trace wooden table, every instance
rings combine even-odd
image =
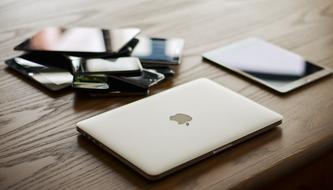
[[[138,188],[169,189],[173,188],[202,189],[252,188],[291,171],[332,148],[333,144],[333,76],[320,81],[283,96],[274,93],[256,84],[213,65],[202,61],[201,53],[254,35],[291,50],[322,66],[333,68],[333,0],[309,0],[281,0],[277,1],[265,0],[233,1],[221,0],[201,1],[179,0],[175,1],[151,0],[126,1],[88,0],[57,1],[29,0],[1,0],[0,5],[0,62],[19,54],[13,51],[13,47],[43,27],[52,25],[67,26],[119,27],[134,26],[143,29],[142,35],[164,37],[180,37],[186,40],[182,64],[177,69],[177,76],[154,87],[150,92],[153,94],[200,77],[207,77],[259,103],[284,115],[284,122],[278,129],[271,131],[164,179],[156,182],[149,182],[121,163],[79,135],[74,124],[81,120],[139,99],[143,97],[124,97],[96,99],[79,97],[70,89],[61,92],[53,93],[9,69],[4,64],[0,64],[0,189],[127,189]]]

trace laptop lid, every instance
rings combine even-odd
[[[149,179],[154,179],[162,177],[194,162],[217,152],[223,148],[229,147],[234,142],[269,127],[280,124],[282,116],[214,82],[207,79],[199,79],[163,92],[140,100],[82,121],[77,124],[77,129],[83,134],[89,137],[103,148],[118,158]]]

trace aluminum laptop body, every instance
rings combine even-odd
[[[163,92],[126,105],[106,112],[77,123],[77,128],[79,132],[113,155],[148,179],[158,179],[210,156],[278,125],[282,122],[282,116],[208,79],[202,78],[170,89]]]

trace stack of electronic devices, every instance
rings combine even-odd
[[[60,90],[71,86],[79,92],[83,92],[93,96],[126,95],[145,95],[149,93],[149,88],[174,74],[174,66],[180,64],[180,59],[184,43],[183,39],[173,38],[167,39],[161,38],[139,37],[140,29],[136,28],[102,29],[96,28],[69,28],[49,27],[42,30],[13,49],[26,52],[23,55],[4,61],[9,67],[34,80],[53,91]]]

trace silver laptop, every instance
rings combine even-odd
[[[202,78],[176,87],[171,89],[101,114],[77,123],[77,128],[79,132],[147,178],[152,180],[158,179],[226,149],[255,135],[279,125],[282,121],[282,116],[210,80]]]

